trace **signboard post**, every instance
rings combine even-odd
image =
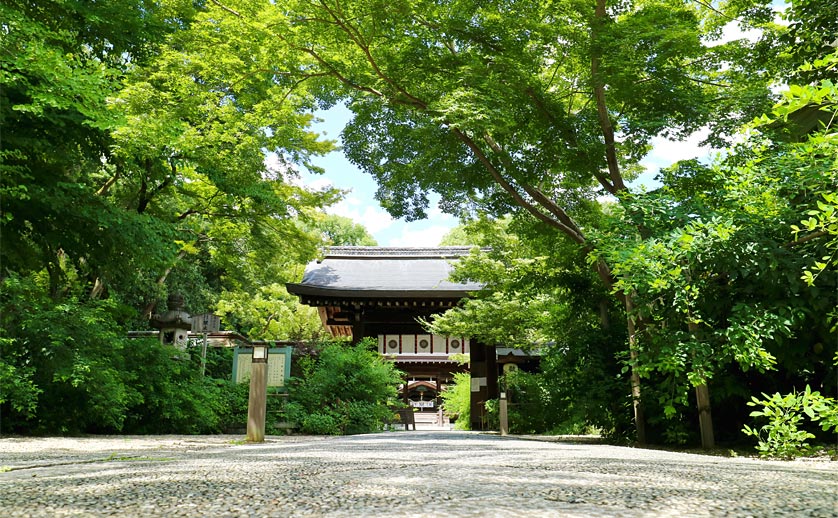
[[[203,313],[205,314],[194,315],[192,318],[192,332],[197,333],[201,333],[203,336],[203,340],[201,356],[201,376],[205,375],[207,349],[207,344],[208,334],[220,331],[220,317],[212,313]]]
[[[268,354],[268,345],[254,345],[252,349],[251,364],[251,373],[248,404],[247,437],[247,442],[264,442],[266,418],[266,401]]]

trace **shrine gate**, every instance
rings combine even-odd
[[[450,283],[451,263],[469,252],[467,247],[409,248],[364,247],[331,247],[323,259],[309,264],[300,283],[287,283],[287,291],[298,296],[303,304],[317,307],[324,326],[334,337],[350,337],[354,344],[366,337],[377,339],[379,352],[394,361],[398,369],[406,373],[403,393],[404,401],[422,412],[437,412],[440,402],[439,394],[452,380],[454,373],[466,368],[449,358],[454,354],[467,352],[470,356],[469,369],[472,381],[471,404],[471,428],[476,431],[486,428],[484,402],[498,397],[498,374],[496,348],[462,336],[438,336],[427,334],[417,319],[428,319],[453,307],[462,299],[481,288],[477,283]]]

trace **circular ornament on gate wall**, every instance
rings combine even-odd
[[[450,347],[453,349],[458,349],[460,346],[460,341],[455,339],[450,341]]]
[[[388,348],[391,349],[396,349],[398,346],[398,342],[395,340],[390,340],[388,343]]]
[[[424,339],[421,339],[419,342],[419,347],[422,349],[426,349],[429,347],[429,343],[428,340]]]

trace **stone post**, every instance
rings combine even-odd
[[[508,423],[508,410],[506,392],[501,392],[499,402],[499,409],[500,431],[501,435],[504,436],[508,435],[509,428]]]

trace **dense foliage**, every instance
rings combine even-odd
[[[160,347],[126,339],[128,330],[147,329],[151,313],[166,311],[159,304],[172,292],[182,293],[189,312],[215,311],[223,316],[225,326],[258,338],[316,339],[321,329],[315,311],[302,307],[284,289],[285,281],[296,280],[321,243],[369,239],[364,231],[320,212],[341,195],[338,191],[301,188],[297,170],[319,171],[309,160],[334,148],[309,129],[316,101],[290,74],[296,59],[280,47],[259,46],[265,52],[258,57],[244,41],[255,36],[252,30],[215,16],[206,3],[191,0],[83,2],[13,0],[0,5],[0,252],[2,295],[0,377],[0,415],[3,431],[70,433],[84,431],[206,431],[219,429],[222,385],[194,377],[190,365],[172,361]]]
[[[69,296],[56,306],[43,285],[13,275],[4,279],[1,306],[3,340],[0,344],[0,399],[3,433],[45,434],[112,433],[204,433],[219,432],[233,420],[232,415],[238,411],[227,398],[234,387],[229,381],[229,370],[226,380],[201,376],[195,354],[192,361],[174,357],[176,351],[160,344],[158,339],[131,339],[115,322],[125,310],[109,300],[83,300]]]
[[[66,2],[9,0],[0,5],[0,197],[0,301],[0,409],[6,428],[22,432],[215,430],[224,427],[230,402],[242,396],[222,380],[203,379],[154,343],[126,340],[126,330],[143,328],[169,292],[181,291],[191,312],[213,311],[250,338],[315,338],[320,327],[314,310],[302,310],[284,288],[322,244],[372,244],[367,234],[350,222],[321,214],[341,193],[301,188],[297,171],[319,171],[310,161],[335,147],[309,130],[315,110],[343,101],[355,115],[342,136],[346,156],[379,182],[378,199],[395,217],[424,218],[432,190],[442,195],[441,209],[472,222],[451,240],[488,247],[463,261],[456,276],[485,282],[485,292],[431,323],[436,332],[473,336],[487,343],[541,349],[542,373],[507,380],[520,394],[522,430],[574,430],[591,424],[616,437],[644,440],[673,442],[735,440],[743,427],[770,435],[775,451],[835,432],[803,418],[748,425],[751,398],[764,393],[763,410],[812,408],[799,394],[831,394],[836,381],[838,250],[838,108],[835,5],[811,0],[792,0],[779,24],[767,0],[709,3],[680,0],[479,2],[460,0],[399,2],[271,0]],[[304,397],[291,406],[306,430],[333,433],[376,429],[393,375],[369,352],[328,347],[298,382]],[[659,186],[648,192],[631,186],[652,143],[704,129],[707,143],[727,150],[712,162],[683,161],[658,173]],[[361,372],[377,387],[375,394],[340,395],[336,380]],[[720,40],[732,20],[742,28],[760,30],[758,39]],[[834,402],[825,395],[816,407],[829,417]]]
[[[619,309],[615,309],[608,294],[598,283],[594,272],[587,268],[573,245],[557,237],[543,225],[532,225],[528,220],[498,221],[482,219],[460,228],[448,237],[452,242],[484,246],[459,263],[455,273],[456,278],[480,279],[487,287],[476,297],[466,301],[459,307],[436,318],[431,326],[435,332],[469,335],[489,344],[519,347],[538,354],[542,357],[540,372],[531,374],[520,372],[507,378],[512,405],[510,427],[527,433],[598,428],[617,440],[628,436],[630,403],[625,390],[628,379],[619,358],[626,338],[626,330]]]
[[[336,435],[380,431],[393,415],[391,408],[396,402],[398,387],[402,382],[401,373],[395,369],[394,364],[377,353],[374,342],[366,340],[351,347],[340,343],[326,345],[316,356],[303,360],[301,375],[291,385],[292,397],[287,409],[288,419],[297,424],[300,431],[304,433]]]
[[[465,372],[459,372],[454,374],[453,383],[448,386],[441,394],[445,415],[454,422],[455,429],[462,430],[468,430],[470,426],[471,400],[471,377],[469,373]]]
[[[620,400],[627,391],[617,382],[603,398],[591,398],[591,391],[604,390],[599,380],[613,380],[632,366],[643,381],[649,440],[683,444],[697,440],[692,388],[712,381],[716,433],[724,442],[739,441],[755,394],[803,390],[808,385],[829,394],[837,384],[835,326],[836,261],[834,189],[838,182],[838,149],[833,128],[812,131],[789,140],[784,117],[794,117],[814,102],[830,114],[836,113],[836,87],[824,79],[818,85],[792,87],[782,103],[751,126],[751,135],[711,165],[688,161],[660,173],[661,188],[607,205],[591,231],[598,245],[588,255],[589,264],[603,259],[612,266],[614,293],[631,293],[635,308],[629,316],[638,326],[633,357],[622,356],[625,350],[596,327],[595,305],[578,300],[590,284],[566,284],[573,251],[556,244],[538,247],[546,238],[519,221],[487,229],[491,223],[475,223],[457,231],[460,241],[493,246],[492,252],[476,252],[458,268],[458,276],[485,281],[488,292],[435,320],[435,330],[468,333],[493,344],[546,344],[541,374],[531,382],[546,389],[528,391],[555,415],[577,405]],[[597,414],[578,414],[570,422],[595,424],[608,433],[620,431],[593,416],[624,416],[622,408],[599,404]],[[591,336],[604,339],[591,349],[603,354],[599,363],[588,357],[574,366],[573,359],[588,350],[582,308],[588,307]],[[807,422],[801,435],[824,442],[836,430]],[[558,403],[555,392],[575,378],[581,382],[566,392],[569,399]],[[828,57],[814,65],[831,71],[837,57]],[[566,302],[574,314],[553,325]],[[617,356],[626,367],[607,361]],[[549,431],[553,425],[541,423],[540,430]],[[835,404],[827,397],[824,408]],[[546,383],[539,378],[554,374]],[[505,230],[511,236],[498,240]]]
[[[248,385],[231,382],[232,350],[210,348],[205,376],[200,375],[200,346],[194,345],[185,353],[161,344],[157,338],[130,338],[113,322],[131,308],[119,308],[110,299],[86,301],[69,296],[56,306],[43,285],[13,275],[4,280],[1,310],[3,317],[0,332],[4,338],[0,345],[0,396],[2,433],[35,434],[126,433],[219,433],[239,430],[246,424]],[[379,430],[390,416],[387,404],[392,402],[401,379],[392,363],[383,361],[366,343],[351,348],[342,343],[324,344],[318,355],[295,358],[301,377],[292,383],[287,406],[278,398],[270,398],[269,412],[273,419],[298,423],[300,430],[311,433],[354,433]]]

